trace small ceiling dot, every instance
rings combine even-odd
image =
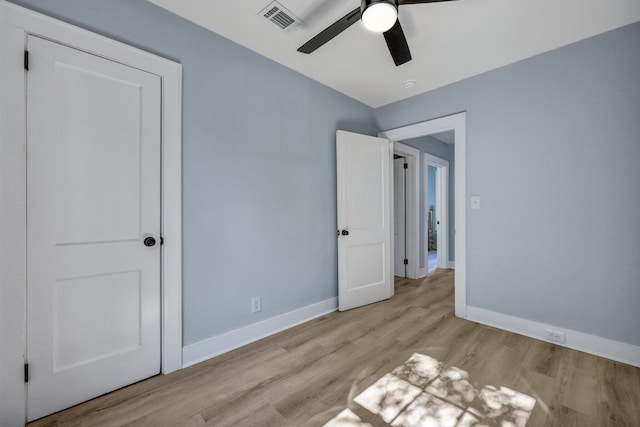
[[[405,89],[410,89],[416,86],[416,81],[414,80],[407,80],[403,82],[403,85]]]

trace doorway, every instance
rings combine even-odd
[[[455,174],[454,192],[455,198],[455,210],[453,231],[455,246],[455,255],[454,259],[456,271],[454,282],[455,316],[462,318],[466,318],[466,201],[466,112],[461,112],[452,115],[433,119],[381,132],[378,136],[387,138],[393,141],[400,141],[449,131],[453,131],[454,139]]]
[[[422,278],[425,274],[421,254],[422,240],[419,235],[420,217],[420,150],[398,142],[393,142],[394,165],[393,204],[393,243],[394,275],[413,279]]]
[[[394,142],[394,182],[393,187],[394,241],[394,276],[415,279],[424,277],[436,268],[449,268],[449,244],[447,236],[449,235],[448,206],[449,197],[448,170],[449,165],[448,161],[402,143]],[[430,194],[438,199],[440,203],[433,202],[434,210],[430,215],[428,200]],[[435,178],[429,180],[427,173],[429,164],[436,167]],[[433,230],[430,234],[430,220],[433,220]],[[438,189],[428,192],[430,186]],[[432,269],[428,268],[431,261]]]
[[[449,268],[449,162],[443,159],[428,153],[424,153],[425,189],[425,220],[427,225],[425,229],[425,239],[427,273],[431,273],[437,268]]]
[[[426,165],[427,181],[427,219],[427,232],[426,236],[427,242],[425,246],[427,247],[427,273],[433,272],[437,267],[438,248],[437,239],[441,235],[438,230],[440,223],[440,216],[436,215],[439,209],[441,204],[436,202],[436,175],[438,175],[438,169],[434,166],[430,165]]]

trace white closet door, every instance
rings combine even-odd
[[[160,132],[161,104],[160,77],[38,37],[29,36],[30,69],[27,73],[27,259],[28,265],[27,302],[27,354],[30,371],[28,386],[28,419],[33,420],[156,374],[160,372]]]

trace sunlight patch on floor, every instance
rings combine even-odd
[[[427,355],[415,353],[406,362],[381,378],[374,384],[354,398],[355,403],[395,427],[472,427],[494,426],[507,427],[525,427],[536,402],[535,398],[502,386],[498,387],[490,385],[478,387],[470,381],[468,372],[453,366],[448,366]],[[352,410],[347,408],[324,425],[331,427],[362,427],[369,426]]]
[[[368,388],[355,398],[354,401],[371,412],[380,415],[381,418],[388,423],[392,421],[412,402],[422,393],[421,389],[391,374],[386,374],[372,386]]]
[[[326,427],[372,427],[371,424],[362,422],[362,420],[354,412],[347,408],[323,426]]]

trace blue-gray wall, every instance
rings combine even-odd
[[[482,210],[467,211],[467,298],[470,305],[640,345],[640,220],[640,75],[640,22],[416,97],[373,110],[142,0],[12,0],[20,4],[124,42],[181,62],[184,67],[183,157],[184,216],[184,339],[187,344],[336,295],[335,192],[335,130],[339,128],[368,134],[467,110],[467,195],[482,195]],[[250,315],[250,297],[263,296],[263,313]],[[604,216],[607,226],[599,226]]]
[[[360,103],[197,26],[143,0],[17,0],[13,2],[183,63],[183,185],[184,277],[184,341],[187,345],[248,324],[336,296],[337,287],[335,130],[343,129],[377,136],[372,109]],[[263,308],[261,313],[251,314],[250,299],[261,295]]]
[[[420,164],[424,166],[424,152],[448,161],[449,165],[449,201],[448,205],[449,212],[448,216],[449,224],[449,248],[448,261],[455,261],[454,215],[455,203],[454,197],[455,193],[455,183],[454,176],[455,172],[454,149],[454,145],[445,143],[437,139],[430,136],[425,136],[401,141],[401,143],[420,150]],[[420,236],[424,236],[427,234],[428,226],[426,222],[428,208],[427,203],[424,199],[424,177],[425,171],[423,166],[420,170],[420,215],[419,228]],[[420,267],[424,269],[426,256],[425,249],[425,240],[424,237],[420,239]]]
[[[435,208],[436,200],[435,195],[436,189],[436,176],[437,168],[434,166],[428,165],[428,188],[427,195],[428,193],[428,198],[426,206],[429,209],[432,204]]]
[[[390,129],[462,111],[467,111],[466,185],[467,189],[467,300],[469,305],[546,323],[636,345],[640,344],[640,147],[640,22],[375,110],[379,128]],[[481,210],[469,210],[469,195],[481,195]]]

